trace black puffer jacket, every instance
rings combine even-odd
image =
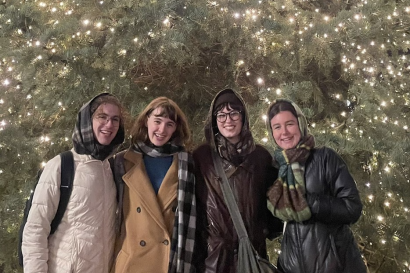
[[[294,222],[287,223],[281,247],[281,253],[278,263],[285,273],[366,273],[365,266],[349,225],[356,222],[361,215],[362,205],[356,185],[344,162],[336,152],[329,148],[317,148],[312,150],[309,158],[306,163],[305,176],[307,198],[312,214],[312,218],[302,223]]]

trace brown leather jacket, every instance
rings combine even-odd
[[[223,196],[213,164],[210,145],[205,144],[196,149],[193,155],[196,168],[196,179],[197,215],[198,221],[195,257],[197,272],[217,273],[232,273],[236,272],[237,259],[238,237]],[[271,165],[272,158],[268,151],[261,146],[257,145],[255,150],[247,156],[246,160],[236,168],[227,161],[223,159],[223,166],[234,194],[248,234],[253,245],[261,256],[266,256],[266,237],[282,231],[282,224],[267,211],[266,198],[267,187],[277,178],[277,171]]]
[[[249,237],[254,247],[261,256],[266,256],[266,239],[270,232],[282,231],[282,223],[268,211],[266,194],[268,187],[277,179],[277,170],[272,167],[272,158],[269,152],[261,146],[255,144],[250,130],[248,114],[243,99],[234,90],[226,89],[218,93],[211,104],[204,128],[206,143],[198,147],[193,154],[195,165],[197,212],[197,225],[196,248],[194,252],[194,261],[198,273],[236,273],[237,260],[238,238],[221,190],[219,178],[215,171],[212,158],[212,150],[217,151],[223,162],[223,167],[236,200]],[[241,159],[234,163],[227,160],[232,154],[222,156],[224,145],[219,132],[214,112],[215,100],[220,102],[222,97],[243,105],[241,110],[243,122],[240,135],[241,151]]]

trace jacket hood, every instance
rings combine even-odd
[[[76,122],[72,137],[74,149],[78,154],[86,154],[91,156],[96,159],[103,160],[110,156],[113,151],[121,144],[123,143],[125,134],[124,125],[121,121],[118,131],[116,135],[112,141],[109,145],[102,145],[95,139],[93,131],[92,120],[91,106],[94,100],[102,96],[114,96],[108,93],[101,93],[92,99],[82,106],[78,113]]]
[[[220,103],[219,103],[221,96],[226,96],[234,99],[236,103],[240,103],[243,108],[242,118],[243,116],[243,124],[241,132],[241,140],[245,135],[250,134],[249,126],[249,122],[248,113],[244,101],[240,95],[231,89],[224,89],[218,93],[214,98],[211,104],[205,123],[204,128],[204,132],[206,140],[212,147],[216,149],[216,144],[215,135],[219,132],[215,115],[213,114],[215,109]],[[217,106],[215,102],[219,102]]]
[[[307,120],[301,109],[296,105],[293,101],[285,99],[277,99],[271,103],[266,113],[267,118],[266,121],[266,125],[270,139],[273,141],[275,148],[279,148],[274,138],[273,137],[273,133],[269,117],[269,114],[271,110],[277,103],[282,102],[286,102],[290,103],[295,110],[297,114],[297,117],[298,123],[302,138],[308,135],[310,133],[309,132],[307,124]]]

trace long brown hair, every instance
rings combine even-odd
[[[173,135],[170,140],[173,144],[184,146],[188,149],[191,147],[191,134],[187,120],[185,115],[176,103],[172,100],[166,97],[158,97],[150,102],[143,111],[139,114],[134,123],[131,133],[132,138],[131,140],[133,144],[137,143],[138,141],[145,142],[149,140],[148,133],[148,129],[146,125],[147,120],[155,109],[161,109],[159,116],[168,118],[176,123],[176,129]]]

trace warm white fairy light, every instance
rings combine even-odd
[[[51,139],[47,136],[41,136],[40,139],[41,142],[49,142],[50,140]]]
[[[377,217],[378,221],[382,222],[384,219],[384,217],[380,215],[378,216]]]

